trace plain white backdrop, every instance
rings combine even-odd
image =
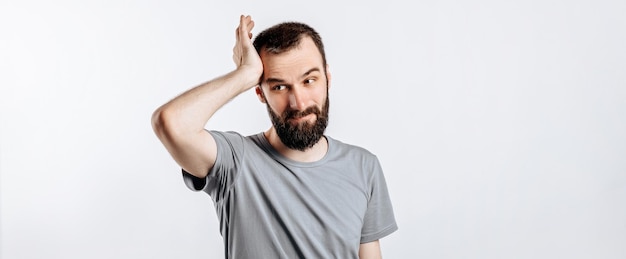
[[[379,156],[386,175],[400,230],[381,241],[384,258],[581,258],[626,259],[626,5],[621,0],[441,1],[382,1],[376,2],[304,1],[68,1],[0,1],[0,255],[2,259],[75,258],[223,258],[223,246],[213,205],[207,194],[190,192],[184,185],[178,167],[151,131],[150,116],[154,109],[185,90],[234,69],[231,54],[239,14],[251,14],[257,23],[254,33],[281,21],[295,20],[309,23],[323,35],[333,76],[329,135],[348,143],[361,145]],[[255,134],[271,126],[264,106],[250,90],[226,105],[206,127]]]

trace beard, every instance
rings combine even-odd
[[[321,110],[315,106],[309,107],[303,111],[299,111],[288,108],[283,112],[282,116],[278,116],[266,102],[267,108],[270,115],[272,123],[277,132],[278,136],[284,145],[292,149],[303,151],[315,145],[321,138],[323,136],[328,123],[329,100],[327,95],[325,103]],[[295,125],[289,122],[291,119],[303,117],[310,114],[316,115],[316,120],[312,123],[305,121],[295,124]]]

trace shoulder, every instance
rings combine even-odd
[[[333,138],[326,135],[329,145],[329,147],[335,155],[342,157],[354,158],[358,158],[366,160],[378,160],[375,154],[369,150],[361,146],[344,142]]]
[[[238,132],[232,131],[209,130],[209,132],[214,138],[218,138],[224,140],[228,142],[250,142],[250,141],[254,142],[258,141],[259,134],[248,135],[246,136]]]
[[[251,135],[245,136],[238,132],[232,131],[224,131],[210,130],[209,132],[215,140],[217,146],[220,153],[227,152],[232,152],[244,154],[246,150],[261,148],[263,146],[262,141],[262,133]]]
[[[216,136],[224,138],[233,139],[241,139],[245,137],[241,134],[241,133],[233,131],[227,131],[211,130],[207,130],[214,136]]]

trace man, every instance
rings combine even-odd
[[[324,135],[328,119],[328,90],[331,78],[320,36],[309,26],[299,23],[281,23],[262,32],[252,41],[253,21],[250,16],[241,16],[232,56],[237,66],[234,71],[191,89],[160,107],[153,115],[153,129],[171,155],[182,168],[185,183],[194,190],[203,190],[212,197],[220,223],[227,258],[381,258],[379,239],[394,232],[397,228],[384,177],[377,158],[367,150],[340,142]],[[266,104],[273,126],[265,132],[246,137],[234,132],[206,131],[204,127],[214,113],[231,99],[254,86],[260,101]]]

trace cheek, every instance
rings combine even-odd
[[[285,110],[288,105],[289,105],[289,101],[287,100],[283,100],[279,98],[272,98],[270,99],[266,99],[267,102],[273,111],[278,114],[282,114]]]
[[[323,106],[325,102],[328,97],[328,93],[325,88],[323,91],[318,92],[315,98],[316,98],[318,105]]]

